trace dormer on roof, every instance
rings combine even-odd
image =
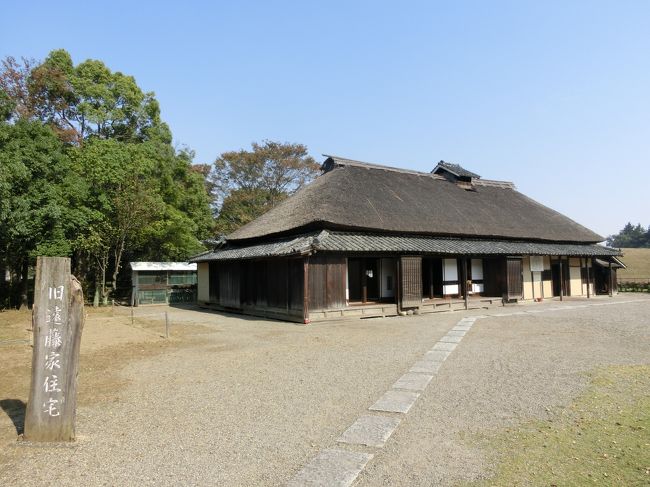
[[[466,182],[471,183],[475,179],[480,179],[479,175],[465,169],[459,165],[441,160],[430,173],[440,175],[453,182]]]

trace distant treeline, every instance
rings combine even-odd
[[[612,235],[607,238],[607,245],[618,248],[650,248],[650,224],[646,229],[641,224],[633,225],[628,222],[618,234]]]
[[[82,281],[86,296],[104,302],[114,296],[120,274],[129,285],[124,263],[133,260],[183,260],[205,249],[201,241],[218,233],[227,233],[261,214],[314,177],[318,168],[303,145],[268,142],[253,145],[252,151],[224,152],[214,164],[192,165],[193,151],[173,147],[171,129],[160,119],[160,107],[153,93],[142,91],[132,76],[110,70],[101,60],[87,60],[75,65],[66,50],[54,50],[41,62],[7,57],[0,67],[0,308],[27,304],[33,266],[37,255],[71,256],[74,274]]]

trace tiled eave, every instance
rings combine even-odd
[[[622,255],[619,250],[594,244],[515,241],[494,239],[468,239],[413,235],[387,235],[353,232],[320,231],[311,234],[296,236],[275,241],[245,246],[237,246],[226,244],[222,247],[195,257],[191,262],[199,262],[295,256],[320,252],[424,254],[435,255],[537,255],[587,257],[612,257]]]

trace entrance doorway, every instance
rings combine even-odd
[[[350,302],[360,302],[365,303],[369,301],[380,301],[380,293],[379,284],[380,280],[379,271],[379,258],[348,258],[348,274],[349,296]]]
[[[443,297],[443,283],[442,258],[424,258],[422,261],[422,281],[423,297],[431,299],[435,297],[439,298]]]
[[[570,281],[568,261],[557,260],[555,261],[551,261],[551,269],[552,291],[554,298],[561,295],[565,296],[569,295],[569,291]]]

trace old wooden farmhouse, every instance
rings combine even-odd
[[[214,249],[192,259],[198,264],[198,303],[216,308],[307,323],[311,321],[352,316],[365,317],[430,312],[456,308],[479,307],[504,300],[537,300],[560,296],[590,296],[596,292],[612,292],[618,250],[596,245],[603,237],[518,192],[512,183],[485,179],[454,164],[440,162],[430,174],[328,156],[322,166],[322,176],[262,216],[221,240]]]

